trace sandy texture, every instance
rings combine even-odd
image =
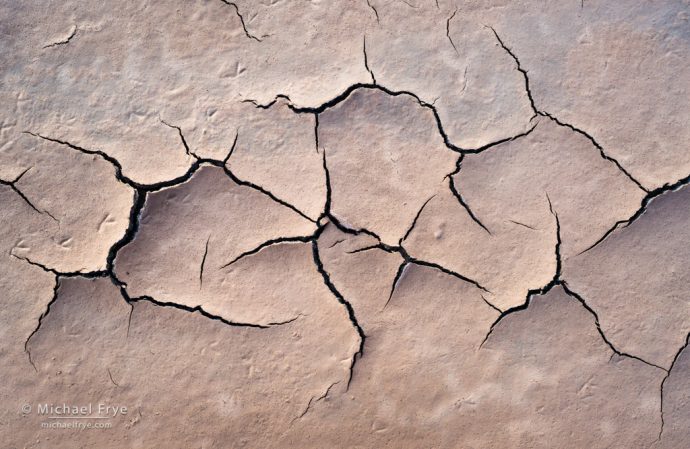
[[[684,449],[690,446],[690,309],[688,305],[690,196],[690,4],[687,0],[631,1],[380,0],[316,1],[138,0],[109,3],[0,0],[0,378],[0,440],[2,448],[185,448]]]

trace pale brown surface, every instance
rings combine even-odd
[[[690,4],[687,0],[631,1],[450,1],[414,0],[312,1],[136,0],[110,3],[0,0],[0,378],[0,448],[212,448],[685,449],[690,447],[689,253],[690,179]],[[41,404],[97,407],[99,403],[128,408],[125,415],[76,417],[40,412]],[[110,427],[77,430],[48,428],[43,423],[107,423]]]

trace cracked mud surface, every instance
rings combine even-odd
[[[600,2],[373,0],[334,2],[161,1],[1,2],[0,106],[0,322],[0,442],[7,448],[635,448],[680,449],[690,447],[690,251],[688,247],[690,202],[690,3],[686,0]],[[87,416],[40,410],[45,405],[93,406]],[[45,425],[108,422],[109,428],[71,429]],[[126,407],[127,413],[102,416],[98,404]]]

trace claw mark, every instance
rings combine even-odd
[[[73,25],[67,37],[60,41],[59,41],[43,46],[43,49],[57,46],[64,45],[70,42],[72,38],[76,35],[78,30],[76,25]]]

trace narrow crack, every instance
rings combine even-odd
[[[457,13],[457,9],[455,9],[455,10],[451,16],[447,19],[446,24],[446,35],[448,39],[456,53],[456,55],[459,55],[457,48],[450,35],[450,23]]]
[[[240,21],[245,35],[246,37],[261,43],[262,40],[249,32],[246,26],[246,24],[243,16],[240,12],[238,7],[236,3],[225,0],[220,0],[227,5],[234,7],[236,14]],[[268,36],[261,37],[264,38]]]
[[[460,171],[462,158],[459,158],[457,164],[456,170],[452,173],[446,176],[448,178],[449,188],[454,197],[458,200],[459,204],[464,208],[472,220],[492,237],[493,233],[484,225],[474,213],[455,186],[454,176]]]
[[[305,219],[313,223],[317,222],[300,210],[295,206],[282,199],[278,198],[275,194],[259,185],[253,183],[249,181],[243,180],[237,177],[226,164],[223,164],[216,161],[204,160],[203,162],[209,163],[211,165],[218,166],[223,168],[227,176],[231,178],[236,183],[240,185],[252,188],[262,193],[270,198],[275,202],[290,209]]]
[[[108,276],[108,271],[104,270],[90,271],[85,271],[63,272],[36,261],[32,260],[28,257],[15,254],[11,249],[9,253],[10,256],[23,261],[30,265],[35,266],[45,271],[54,275],[68,278],[79,277],[91,278],[104,277]]]
[[[664,387],[679,357],[683,351],[687,348],[690,343],[690,334],[688,334],[685,341],[684,345],[678,350],[672,362],[670,367],[667,371],[667,374],[662,381],[660,388],[660,411],[661,423],[660,430],[658,436],[657,441],[661,440],[663,433],[665,424],[664,415]]]
[[[545,192],[546,197],[549,205],[549,209],[555,220],[556,224],[556,243],[555,248],[556,268],[556,272],[554,278],[555,282],[561,278],[562,270],[562,257],[561,250],[562,242],[560,221],[558,215],[554,210],[552,203],[547,193]]]
[[[326,271],[320,258],[317,239],[312,241],[312,251],[314,262],[318,271],[321,275],[326,286],[336,298],[347,310],[350,321],[355,329],[360,339],[359,350],[353,354],[349,370],[349,374],[346,389],[348,391],[354,375],[354,370],[357,360],[363,356],[366,336],[362,328],[358,322],[352,305],[346,300],[331,281],[329,273]]]
[[[54,47],[68,44],[76,35],[78,31],[77,25],[73,25],[67,37],[62,40],[43,46],[43,49],[50,48]]]
[[[379,241],[378,243],[354,250],[348,251],[347,254],[354,254],[371,250],[378,249],[390,253],[395,253],[400,255],[406,263],[418,265],[436,269],[444,273],[469,283],[487,293],[493,293],[478,282],[468,277],[447,268],[436,263],[427,261],[410,256],[403,246],[397,246],[387,245]]]
[[[227,165],[227,162],[235,149],[237,144],[238,134],[236,134],[234,142],[226,158],[222,161],[211,159],[198,158],[192,152],[191,154],[194,160],[187,172],[173,179],[151,184],[140,184],[123,175],[122,170],[122,166],[118,160],[100,150],[90,150],[80,147],[69,142],[44,136],[28,131],[24,131],[24,133],[49,141],[56,143],[61,144],[80,152],[91,155],[97,155],[109,162],[115,167],[115,175],[117,180],[138,191],[140,196],[145,194],[181,184],[189,180],[202,165],[206,164],[222,168],[228,177],[237,184],[254,189],[269,197],[274,201],[290,209],[311,222],[315,223],[316,221],[291,204],[279,198],[271,192],[264,188],[249,181],[242,180],[235,175]],[[186,150],[189,149],[180,129],[174,126],[171,127],[177,128]]]
[[[501,309],[500,309],[486,299],[483,294],[480,294],[481,297],[484,302],[490,307],[499,313],[499,314],[502,313]]]
[[[436,195],[436,193],[426,200],[416,214],[411,224],[406,231],[403,236],[398,243],[400,247],[403,241],[407,239],[415,227],[417,222],[423,211],[427,205]]]
[[[114,380],[111,372],[109,368],[107,368],[107,372],[110,380],[114,385],[119,387],[119,384]]]
[[[149,302],[157,306],[172,308],[192,313],[197,312],[201,315],[209,319],[220,322],[229,326],[236,327],[242,327],[264,329],[287,324],[294,322],[297,318],[292,318],[288,320],[280,322],[273,322],[266,325],[252,323],[231,321],[221,316],[213,314],[207,311],[200,305],[195,306],[193,307],[179,303],[160,301],[148,296],[143,296],[134,298],[129,297],[125,298],[129,303],[145,302]]]
[[[568,295],[580,302],[583,307],[594,317],[596,328],[602,339],[616,355],[634,359],[652,367],[668,372],[668,370],[660,366],[645,360],[640,357],[618,350],[608,339],[601,328],[598,315],[587,303],[581,295],[573,291],[568,285],[566,281],[560,281],[559,284]]]
[[[517,70],[523,74],[524,79],[525,83],[525,87],[531,107],[535,115],[539,113],[534,101],[530,87],[528,73],[522,66],[519,59],[513,51],[508,47],[504,43],[494,28],[490,26],[484,25],[492,31],[501,47],[510,55],[515,62],[517,67]]]
[[[306,408],[304,410],[300,415],[293,419],[293,422],[305,416],[310,410],[312,405],[326,398],[334,386],[340,383],[340,380],[331,384],[320,397],[311,397],[307,404]]]
[[[656,189],[649,191],[646,196],[642,199],[640,208],[630,217],[627,219],[618,221],[609,229],[595,242],[587,248],[579,253],[578,255],[584,254],[597,246],[607,239],[616,229],[625,228],[631,225],[645,213],[650,203],[656,198],[667,193],[677,191],[690,183],[690,175],[672,184],[666,184]]]
[[[507,220],[510,222],[517,225],[527,228],[531,230],[536,230],[538,229],[534,227],[517,221],[511,220]]]
[[[204,268],[206,260],[208,253],[208,247],[210,240],[211,236],[210,234],[205,244],[204,254],[203,255],[200,266],[199,273],[199,288],[201,289],[203,286],[203,278]]]
[[[196,159],[200,159],[190,148],[183,134],[181,127],[171,124],[165,121],[159,117],[160,122],[165,125],[173,129],[177,130],[178,134],[185,149],[186,154],[195,158]]]
[[[380,23],[380,20],[379,15],[377,10],[370,2],[370,0],[366,0],[368,6],[373,12],[375,16],[377,24],[378,23]]]
[[[400,282],[410,264],[406,261],[403,261],[399,266],[393,281],[389,295],[389,296],[381,311],[385,310],[391,300],[399,282]]]
[[[312,242],[319,230],[317,230],[314,234],[307,236],[298,236],[280,237],[268,240],[263,242],[254,248],[243,252],[230,261],[219,267],[219,269],[223,269],[239,261],[248,256],[253,255],[268,247],[278,244],[287,243],[294,243],[298,242],[307,243]]]
[[[553,115],[544,111],[539,111],[538,114],[552,120],[559,125],[567,128],[587,138],[599,151],[602,158],[612,163],[631,181],[636,184],[637,187],[648,193],[651,192],[646,188],[625,169],[619,162],[619,161],[605,153],[602,146],[595,140],[593,136],[582,130],[570,124],[561,121]]]
[[[370,75],[372,79],[372,82],[375,86],[377,83],[375,76],[368,63],[368,59],[366,47],[366,35],[364,35],[363,38],[363,48],[364,62],[365,68]]]
[[[520,138],[525,137],[532,133],[538,126],[538,121],[532,127],[525,131],[516,135],[498,140],[485,145],[480,147],[476,149],[467,150],[463,150],[463,154],[478,154],[496,146],[519,139]]]
[[[39,372],[32,358],[31,353],[29,349],[29,342],[34,335],[40,330],[44,318],[49,314],[51,307],[55,302],[58,298],[58,291],[60,287],[59,277],[57,275],[55,278],[55,284],[53,290],[53,296],[47,305],[45,310],[39,317],[38,322],[36,327],[26,339],[24,345],[24,350],[28,357],[30,363],[36,372]]]

